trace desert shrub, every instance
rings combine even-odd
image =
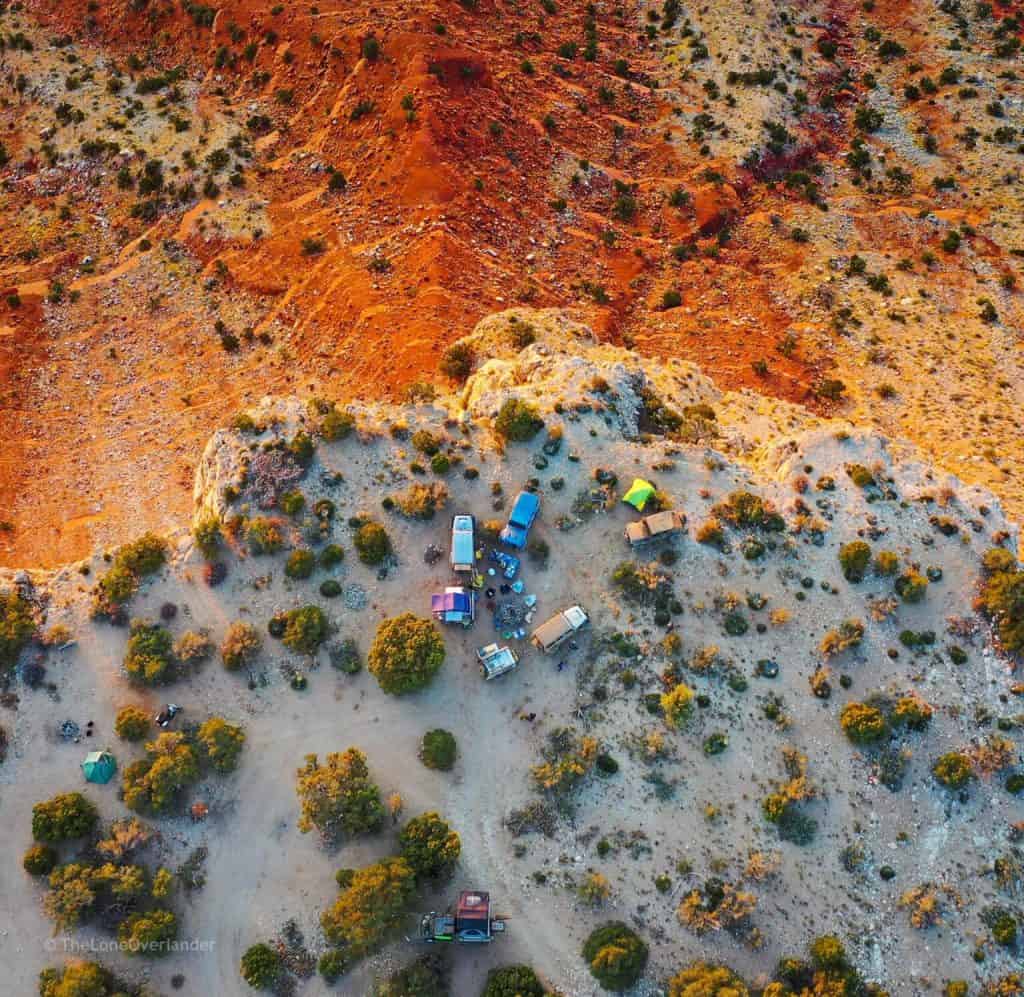
[[[660,602],[671,594],[672,585],[670,576],[664,569],[647,564],[640,564],[630,561],[622,561],[614,569],[611,576],[611,583],[622,595],[628,601],[644,604],[652,602]]]
[[[611,894],[611,886],[607,878],[599,872],[592,871],[587,873],[582,882],[577,888],[576,893],[582,903],[592,907],[601,907]]]
[[[198,548],[205,558],[210,559],[215,557],[219,549],[222,539],[220,517],[213,513],[209,513],[197,520],[193,525],[192,534]]]
[[[923,600],[928,586],[928,579],[914,570],[907,570],[896,579],[894,586],[896,592],[905,603],[917,603]]]
[[[861,540],[842,545],[839,552],[839,560],[846,580],[855,583],[860,582],[864,577],[871,560],[871,550],[869,545]]]
[[[289,516],[295,516],[305,508],[305,497],[301,491],[296,489],[286,492],[279,497],[278,504],[282,512]]]
[[[347,972],[351,964],[351,959],[344,949],[330,949],[321,956],[316,967],[327,984],[333,984]]]
[[[874,573],[883,577],[890,577],[896,574],[899,564],[899,559],[896,553],[886,550],[878,552],[874,559],[873,566]]]
[[[444,642],[437,628],[431,620],[420,618],[410,612],[384,620],[380,625],[368,656],[368,666],[385,692],[398,695],[420,689],[427,685],[443,664],[445,657]]]
[[[993,621],[1000,640],[1008,652],[1016,654],[1024,651],[1024,571],[1020,570],[1010,552],[994,547],[984,555],[983,565],[987,573],[978,598],[978,608]]]
[[[590,736],[578,737],[571,728],[563,727],[551,731],[543,752],[544,762],[531,768],[531,775],[536,786],[540,789],[558,795],[565,795],[580,784],[593,768],[598,754],[598,741]]]
[[[266,517],[254,517],[246,522],[246,538],[250,551],[255,555],[273,554],[280,550],[284,543],[284,539],[278,522]]]
[[[284,615],[284,629],[281,641],[293,652],[314,655],[328,634],[328,624],[326,616],[320,608],[314,605],[307,605],[287,611]]]
[[[823,935],[815,939],[809,946],[809,953],[815,966],[823,971],[843,969],[847,964],[846,950],[840,940],[834,935]]]
[[[524,965],[510,965],[494,969],[489,972],[480,997],[546,997],[547,991],[531,967]]]
[[[57,851],[49,845],[43,844],[36,844],[29,847],[23,856],[22,863],[24,870],[33,876],[48,875],[57,864],[59,857]]]
[[[675,729],[682,727],[690,717],[694,695],[693,690],[683,683],[679,683],[671,690],[661,695],[660,700],[661,708],[666,724]]]
[[[174,677],[173,640],[170,632],[160,625],[143,620],[133,620],[131,626],[131,634],[128,641],[124,663],[125,670],[132,679],[148,685],[169,681]]]
[[[843,708],[840,715],[840,722],[843,730],[850,739],[856,743],[864,744],[875,743],[888,734],[888,725],[885,717],[880,710],[868,704],[857,702],[849,702]]]
[[[76,791],[57,795],[48,800],[37,803],[33,806],[32,817],[32,833],[36,841],[53,844],[69,839],[80,838],[92,831],[98,819],[98,813],[95,806],[84,796]]]
[[[316,558],[311,550],[302,548],[292,551],[285,564],[285,575],[290,578],[299,580],[309,578],[313,571],[316,563]]]
[[[42,997],[121,997],[125,991],[106,968],[95,962],[79,960],[69,960],[62,968],[48,967],[40,973],[38,994]]]
[[[305,467],[310,463],[315,452],[315,442],[309,434],[301,430],[286,444],[286,450],[300,466]]]
[[[320,425],[320,433],[327,440],[332,442],[343,439],[350,435],[355,426],[355,418],[351,413],[332,407],[324,416]]]
[[[215,770],[223,775],[236,769],[245,741],[245,733],[241,726],[230,724],[223,717],[214,716],[205,721],[199,728],[196,734],[196,741],[205,760]]]
[[[344,558],[344,550],[340,545],[334,544],[329,544],[320,552],[319,559],[319,563],[322,568],[330,568],[341,562]]]
[[[447,730],[438,728],[426,732],[422,739],[419,751],[419,758],[425,766],[431,769],[443,771],[449,771],[454,765],[457,754],[457,745],[456,738]]]
[[[744,491],[734,491],[727,496],[725,500],[713,507],[712,511],[716,518],[735,527],[752,528],[775,532],[782,531],[785,527],[785,521],[763,498]]]
[[[385,980],[378,983],[371,997],[449,997],[445,964],[441,957],[433,954],[427,954],[420,957],[396,971]]]
[[[605,989],[620,991],[630,988],[642,975],[648,959],[648,947],[632,929],[621,922],[610,922],[595,929],[585,941],[582,952],[584,960],[588,963],[592,975]]]
[[[418,879],[437,878],[450,873],[461,852],[460,836],[435,812],[428,812],[410,820],[401,831],[399,838],[401,855],[413,870]]]
[[[333,667],[348,674],[353,675],[361,671],[363,665],[361,653],[357,642],[352,638],[344,638],[330,649],[330,660]]]
[[[240,966],[240,973],[245,982],[255,989],[270,989],[281,975],[283,967],[280,956],[275,949],[264,943],[256,943],[248,948],[242,956]]]
[[[536,407],[516,397],[509,397],[502,405],[495,420],[495,431],[506,440],[524,442],[533,438],[543,427],[544,423]]]
[[[254,626],[243,621],[235,621],[229,628],[221,645],[220,652],[224,667],[230,671],[235,671],[252,663],[262,647],[262,639]]]
[[[167,810],[182,790],[196,781],[200,775],[197,752],[180,732],[164,732],[146,746],[146,757],[131,763],[123,773],[123,792],[125,805],[134,810],[159,814]]]
[[[209,637],[204,633],[189,630],[183,633],[173,645],[173,652],[178,661],[184,664],[196,665],[208,659],[213,650],[213,644]]]
[[[700,543],[715,547],[721,548],[725,541],[725,536],[721,525],[717,519],[711,518],[703,523],[698,529],[695,535],[696,540]]]
[[[146,533],[134,541],[121,547],[116,554],[110,568],[99,581],[94,592],[94,608],[96,612],[111,615],[120,607],[131,600],[137,590],[142,578],[156,572],[165,562],[167,549],[165,541],[154,533]]]
[[[149,734],[150,724],[150,716],[139,707],[129,705],[120,709],[116,715],[114,727],[117,736],[124,740],[131,741],[141,741]]]
[[[412,484],[404,491],[392,497],[393,503],[404,516],[415,519],[426,520],[432,519],[437,511],[444,508],[448,500],[448,488],[441,482],[432,482],[428,484],[418,483]]]
[[[410,442],[416,450],[428,456],[432,456],[438,453],[441,445],[441,440],[434,434],[428,430],[424,429],[420,429],[413,433]]]
[[[465,380],[471,372],[475,357],[473,350],[467,343],[455,343],[443,353],[439,365],[441,372],[454,380],[461,381]]]
[[[332,840],[340,836],[367,833],[379,829],[385,815],[378,788],[370,779],[365,754],[351,746],[343,752],[329,754],[322,765],[315,754],[307,755],[303,768],[298,770],[296,789],[300,801],[301,813],[298,828],[304,833],[316,828],[325,839]]]
[[[365,522],[357,530],[354,537],[354,542],[360,561],[368,565],[376,565],[381,563],[391,551],[391,542],[383,526],[374,522]]]
[[[933,763],[932,770],[933,775],[940,784],[952,789],[960,789],[973,779],[974,775],[969,758],[962,752],[952,751],[942,755]]]
[[[356,872],[349,886],[343,890],[332,907],[322,913],[321,922],[326,938],[333,944],[345,945],[355,955],[365,954],[381,944],[400,925],[415,890],[415,873],[403,858],[388,858]]]
[[[909,695],[900,698],[893,707],[892,716],[893,722],[907,727],[912,730],[920,731],[926,728],[930,722],[934,711],[931,706],[915,695]]]
[[[862,621],[851,618],[842,622],[838,628],[828,631],[820,642],[819,649],[823,656],[830,657],[860,644],[864,635],[864,625]]]
[[[845,469],[852,482],[858,487],[862,488],[866,488],[875,484],[874,476],[868,468],[860,464],[848,464]]]
[[[170,950],[170,943],[176,939],[178,930],[177,919],[173,912],[161,908],[132,914],[119,925],[117,934],[119,941],[133,954],[137,953],[145,955],[158,956],[166,955]]]
[[[749,991],[745,983],[729,967],[698,961],[683,969],[668,981],[668,997],[749,997]]]
[[[327,579],[320,584],[319,589],[320,595],[325,598],[334,598],[338,596],[342,593],[342,587],[340,583],[334,579]]]

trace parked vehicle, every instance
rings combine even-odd
[[[456,623],[467,627],[471,626],[475,618],[475,594],[473,590],[462,586],[451,586],[446,588],[443,594],[434,594],[431,599],[431,608],[434,619],[444,623]]]
[[[540,502],[539,496],[531,492],[523,491],[517,496],[511,511],[507,525],[501,532],[499,537],[502,542],[520,550],[526,546],[529,532],[539,512]]]
[[[538,648],[546,653],[554,649],[565,640],[579,631],[589,622],[589,618],[581,606],[576,605],[568,608],[547,621],[535,630],[531,636],[531,642]]]
[[[492,643],[478,649],[476,653],[480,664],[480,671],[485,680],[489,681],[515,669],[520,661],[517,653],[509,647]]]
[[[675,510],[666,510],[648,516],[627,525],[624,535],[626,540],[634,547],[670,537],[680,532],[685,527],[686,521],[685,515]]]
[[[450,909],[444,913],[431,912],[420,916],[418,936],[406,940],[432,944],[445,942],[462,943],[491,943],[496,935],[505,931],[505,915],[492,915],[489,894],[485,892],[461,891],[454,912]]]
[[[459,573],[471,572],[474,570],[476,545],[475,530],[475,518],[470,515],[455,515],[452,520],[450,564],[453,571]]]

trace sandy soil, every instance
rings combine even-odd
[[[21,852],[35,800],[81,785],[77,766],[85,746],[60,743],[54,730],[61,720],[96,721],[96,743],[112,745],[123,767],[134,753],[113,738],[112,716],[125,702],[179,701],[194,720],[215,711],[245,724],[249,740],[240,772],[191,794],[211,803],[211,818],[199,826],[177,817],[157,821],[165,864],[177,863],[199,842],[210,847],[207,886],[187,901],[177,898],[186,937],[215,940],[214,952],[174,957],[147,967],[158,987],[184,972],[189,992],[243,993],[236,963],[243,948],[295,917],[314,950],[318,945],[317,915],[334,897],[333,872],[390,852],[391,834],[346,844],[333,855],[295,828],[294,772],[305,754],[360,746],[384,792],[400,791],[407,815],[437,807],[463,835],[463,857],[446,899],[464,884],[487,888],[510,919],[508,935],[486,950],[455,951],[453,993],[473,993],[490,964],[526,960],[571,995],[596,992],[576,954],[588,928],[611,915],[637,924],[652,945],[651,983],[701,954],[727,960],[753,978],[824,930],[838,930],[862,970],[900,996],[920,993],[927,980],[995,975],[1011,958],[990,947],[984,968],[970,958],[981,929],[976,910],[998,894],[989,870],[1019,809],[995,779],[975,783],[964,803],[934,785],[927,770],[937,753],[984,738],[977,710],[1006,714],[1011,674],[979,633],[963,667],[950,664],[945,619],[970,614],[980,554],[1005,525],[996,501],[916,463],[891,462],[884,445],[869,435],[817,431],[779,447],[760,474],[726,461],[715,471],[703,449],[625,442],[599,413],[566,418],[564,449],[540,475],[544,510],[537,532],[552,544],[550,566],[523,571],[541,617],[578,601],[592,614],[592,631],[561,673],[551,659],[528,649],[517,673],[485,686],[471,663],[471,649],[493,635],[484,619],[469,633],[447,629],[448,662],[430,690],[408,699],[388,699],[367,673],[351,679],[310,661],[308,692],[293,693],[276,667],[288,657],[270,640],[258,667],[268,684],[253,691],[214,663],[166,692],[132,691],[120,671],[126,632],[87,620],[87,582],[71,567],[46,582],[52,598],[46,622],[70,624],[78,643],[47,660],[55,696],[18,687],[19,708],[4,719],[13,732],[12,752],[1,769],[4,815]],[[229,582],[213,591],[198,581],[200,562],[184,540],[172,567],[140,592],[131,611],[153,617],[167,600],[180,607],[173,629],[207,627],[217,640],[234,617],[263,624],[274,611],[311,601],[321,603],[339,632],[367,646],[377,621],[406,607],[421,611],[448,571],[425,565],[420,555],[428,542],[443,544],[450,509],[491,517],[490,482],[500,481],[508,497],[531,474],[534,448],[514,445],[499,459],[477,429],[466,462],[482,469],[476,482],[449,475],[453,504],[430,525],[386,517],[399,560],[383,581],[352,558],[347,516],[379,512],[380,495],[407,479],[408,444],[384,437],[322,445],[302,485],[308,501],[327,494],[339,505],[334,537],[350,551],[338,578],[367,593],[362,612],[315,595],[322,573],[305,583],[284,580],[280,558],[231,557]],[[643,709],[642,694],[660,688],[663,631],[608,590],[609,571],[627,553],[620,535],[629,512],[622,504],[564,533],[555,528],[597,466],[614,469],[624,486],[633,474],[651,474],[691,520],[674,572],[685,658],[713,643],[751,682],[745,694],[730,691],[721,672],[684,677],[711,701],[687,730],[673,735]],[[527,774],[548,731],[575,718],[585,704],[585,726],[622,764],[618,776],[590,780],[554,837],[510,838],[502,818],[532,797]],[[814,496],[826,532],[820,545],[795,535],[755,562],[696,544],[691,537],[713,503],[737,487],[752,486],[790,513],[796,476],[834,475],[837,489]],[[913,755],[900,793],[879,786],[869,759],[844,740],[837,719],[841,703],[876,691],[912,689],[937,708],[930,731],[906,738]],[[683,894],[713,872],[740,882],[751,850],[778,854],[779,870],[765,882],[745,882],[760,898],[753,920],[763,947],[752,952],[724,933],[698,938],[677,922],[674,911]],[[872,622],[867,602],[892,588],[884,578],[848,585],[837,568],[836,547],[866,530],[909,563],[943,568],[924,602]],[[38,889],[12,858],[0,867],[6,949],[19,993],[50,960]],[[805,752],[818,797],[806,806],[821,827],[813,845],[783,843],[760,815],[759,798],[781,779],[783,745]],[[867,621],[865,643],[831,663],[853,686],[822,702],[809,691],[822,633],[852,615]],[[952,884],[968,902],[929,932],[915,932],[896,903],[903,890],[926,881]],[[732,638],[722,631],[722,606],[731,594],[762,593],[766,609],[743,612],[754,625],[781,607],[792,612],[790,623]],[[433,725],[450,728],[460,737],[460,761],[451,775],[431,773],[414,760],[418,738]],[[618,631],[639,642],[638,685],[627,691],[618,679],[624,661],[600,648],[599,637]],[[843,466],[853,460],[884,471],[897,498],[873,501],[847,479]],[[603,911],[582,909],[572,889],[587,868],[603,871],[614,893]],[[340,992],[362,994],[372,973],[413,953],[400,942],[342,981]],[[934,530],[923,494],[956,493],[942,511],[961,526],[952,538]],[[630,750],[637,736],[651,729],[666,734],[667,757],[651,763]],[[940,633],[933,651],[914,655],[895,639],[904,627]],[[108,818],[123,813],[114,784],[88,790]],[[700,744],[714,730],[729,732],[726,754],[707,759]],[[854,874],[844,871],[839,852],[854,842],[864,847],[864,865]],[[788,727],[768,721],[761,710],[770,691],[782,698]],[[772,683],[754,676],[754,662],[777,659],[781,675]],[[411,425],[442,429],[435,413],[404,411]],[[375,408],[360,421],[386,429],[389,413]],[[653,879],[664,872],[673,880],[668,894],[654,891]],[[342,470],[345,482],[328,490],[323,471]],[[594,851],[602,835],[616,845],[605,860]],[[898,870],[891,884],[877,878],[883,863]],[[539,714],[533,725],[516,719],[524,707]],[[691,874],[676,873],[680,858],[692,864]],[[314,979],[302,993],[325,992]],[[650,470],[667,458],[674,469]]]

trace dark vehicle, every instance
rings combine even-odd
[[[519,493],[512,508],[508,523],[500,534],[500,540],[504,543],[520,550],[526,546],[529,532],[539,512],[540,500],[536,494],[524,491]]]
[[[504,919],[491,917],[489,893],[463,890],[459,895],[454,914],[449,911],[442,914],[431,912],[420,917],[418,938],[414,939],[426,943],[448,942],[465,943],[488,943],[494,940],[495,934],[503,932],[505,927]]]

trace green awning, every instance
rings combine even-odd
[[[100,784],[105,784],[110,781],[117,769],[116,759],[109,751],[96,751],[87,755],[82,764],[83,773],[87,781]]]
[[[642,511],[646,503],[656,491],[655,487],[647,481],[638,478],[633,480],[633,483],[623,498],[623,501],[635,507],[638,511]]]

